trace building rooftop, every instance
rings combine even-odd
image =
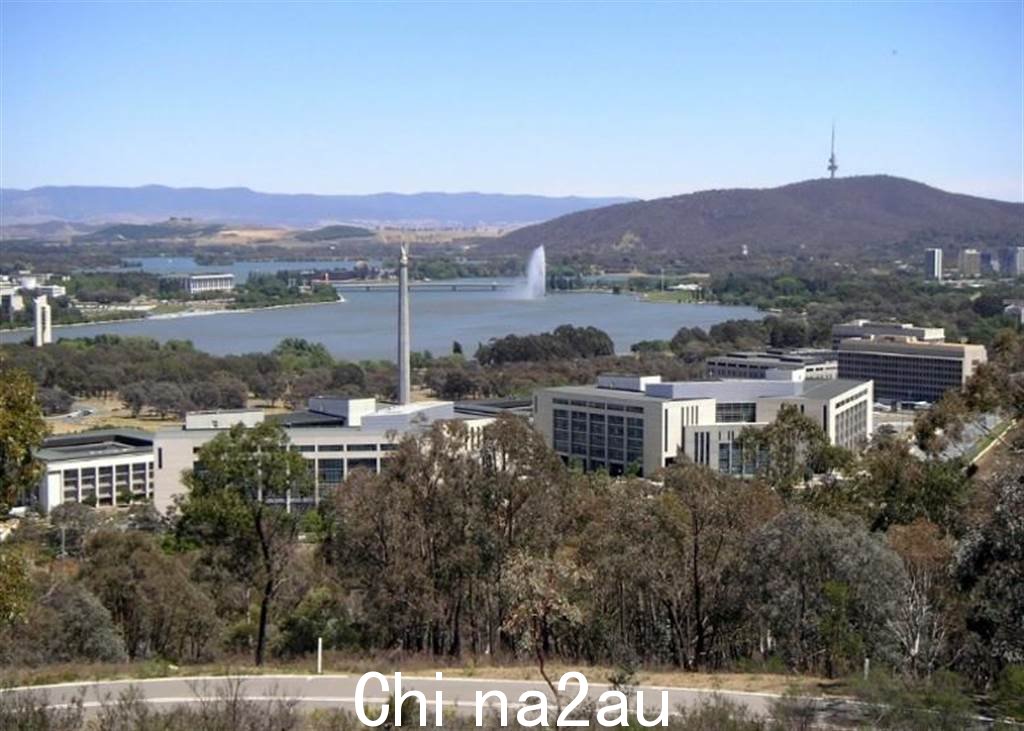
[[[765,350],[767,351],[733,351],[720,356],[710,356],[707,361],[721,361],[725,359],[737,360],[762,365],[772,365],[783,364],[797,366],[807,364],[822,363],[835,360],[835,354],[831,351],[803,351],[789,352]]]
[[[715,399],[719,401],[743,400],[761,398],[803,397],[817,399],[830,399],[867,382],[847,379],[823,380],[776,380],[744,379],[735,380],[678,381],[651,384],[644,392],[593,386],[569,386],[550,389],[570,397],[604,399],[617,397],[626,401],[659,403],[678,400]]]
[[[347,427],[347,421],[344,417],[312,411],[304,410],[278,414],[268,415],[267,420],[276,423],[285,428],[330,427]]]
[[[838,351],[861,350],[879,351],[888,349],[894,352],[911,353],[918,352],[933,355],[946,355],[950,357],[962,357],[965,352],[983,350],[985,346],[978,344],[954,343],[939,341],[921,340],[915,337],[907,335],[883,335],[866,338],[852,338],[842,340],[837,347]]]
[[[151,454],[153,446],[153,434],[142,430],[123,428],[125,429],[104,429],[45,438],[42,447],[35,452],[38,458],[48,462],[104,456],[114,456],[122,454]]]
[[[508,398],[502,399],[469,400],[456,402],[455,407],[456,416],[483,417],[493,417],[503,414],[510,414],[520,416],[530,416],[532,409],[532,399],[523,399]]]

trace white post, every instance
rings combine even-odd
[[[322,637],[318,637],[317,648],[317,675],[322,674],[322,658],[323,644]]]
[[[870,659],[867,657],[864,658],[863,672],[864,680],[868,680],[869,676],[870,666]]]

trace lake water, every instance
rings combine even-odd
[[[628,352],[630,344],[647,339],[668,339],[683,325],[705,327],[730,319],[760,319],[764,315],[753,308],[640,302],[625,294],[577,293],[551,294],[539,300],[518,300],[510,291],[411,292],[412,350],[429,350],[436,355],[450,354],[453,341],[459,341],[468,355],[473,355],[478,344],[508,334],[527,334],[548,331],[559,325],[596,326],[612,336],[617,352]],[[103,333],[151,337],[161,341],[172,339],[191,340],[198,349],[216,354],[234,354],[271,351],[283,338],[298,337],[323,343],[334,356],[351,360],[394,359],[396,350],[396,292],[351,292],[344,292],[346,302],[245,312],[119,322],[54,328],[54,338],[92,336]]]

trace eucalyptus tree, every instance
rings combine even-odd
[[[42,470],[42,465],[35,457],[35,451],[41,444],[48,431],[36,395],[36,387],[27,373],[19,369],[9,368],[0,358],[0,515],[4,514],[14,503],[36,487]]]
[[[195,468],[185,473],[184,480],[188,490],[177,506],[180,512],[176,527],[179,543],[186,545],[193,541],[200,546],[208,561],[225,566],[259,594],[259,614],[255,656],[256,666],[263,663],[267,642],[267,632],[274,598],[288,575],[288,566],[298,542],[300,516],[290,509],[292,501],[306,496],[312,491],[312,474],[304,457],[289,448],[288,438],[283,429],[271,421],[250,428],[238,424],[200,448]]]

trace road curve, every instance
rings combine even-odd
[[[186,704],[223,697],[236,687],[238,696],[254,701],[292,700],[307,708],[354,710],[359,675],[255,675],[230,677],[210,676],[66,683],[12,688],[0,692],[7,693],[33,693],[49,706],[62,706],[80,698],[86,708],[94,708],[116,699],[129,688],[134,688],[148,703],[162,705]],[[519,698],[526,691],[539,691],[550,698],[550,691],[543,682],[500,679],[423,677],[402,675],[402,691],[417,690],[425,694],[431,709],[436,691],[441,690],[444,707],[467,713],[474,713],[477,692],[500,691],[509,699],[510,716],[514,716]],[[717,698],[726,700],[759,715],[769,715],[777,694],[646,685],[633,688],[634,692],[642,691],[645,705],[653,718],[661,708],[663,691],[669,712],[693,708]],[[849,715],[857,704],[839,699],[803,699],[821,718]],[[369,682],[364,693],[365,704],[372,705],[383,703],[394,690],[393,676],[385,675],[391,685],[386,693],[376,681]],[[590,682],[587,696],[595,702],[604,691],[611,689],[608,684]],[[578,686],[571,682],[563,695],[563,702],[578,694]],[[550,713],[554,722],[554,704]]]

